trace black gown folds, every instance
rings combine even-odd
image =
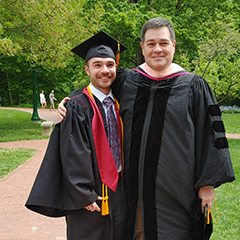
[[[136,224],[137,208],[141,209],[143,236],[145,240],[202,240],[200,225],[200,202],[198,198],[198,191],[202,186],[211,185],[217,187],[226,182],[235,180],[220,110],[213,94],[207,83],[202,77],[183,71],[161,79],[151,78],[139,68],[135,70],[118,70],[117,80],[113,83],[113,91],[120,103],[120,114],[122,118],[124,127],[124,156],[125,162],[124,177],[129,209],[126,240],[133,240]]]
[[[96,200],[98,196],[102,196],[102,183],[99,172],[92,130],[93,109],[88,99],[83,93],[74,97],[66,104],[67,110],[67,115],[63,122],[56,125],[50,139],[49,144],[39,171],[27,202],[26,207],[34,211],[47,216],[56,217],[66,216],[67,224],[67,234],[69,240],[91,240],[93,239],[100,240],[104,239],[109,240],[122,239],[125,232],[126,212],[126,199],[123,183],[120,179],[115,193],[108,188],[109,198],[109,208],[110,214],[106,216],[102,216],[100,212],[91,212],[83,208],[95,202],[101,207],[101,202]],[[96,98],[96,101],[103,119],[105,128],[106,124],[104,110],[100,102]],[[117,223],[119,227],[115,227]],[[113,237],[117,235],[119,238]]]

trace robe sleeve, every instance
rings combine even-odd
[[[192,96],[191,110],[193,119],[195,126],[195,149],[196,171],[195,187],[198,191],[200,187],[211,185],[217,187],[224,183],[233,181],[235,179],[228,146],[228,142],[225,135],[225,128],[221,116],[221,112],[217,102],[209,86],[205,80],[199,76],[195,76],[192,82],[191,92]]]
[[[111,87],[112,87],[112,90],[114,95],[117,99],[119,102],[122,94],[122,87],[126,79],[126,77],[124,73],[125,73],[125,69],[121,68],[118,68],[117,71],[116,79],[113,83]]]
[[[95,179],[93,169],[94,160],[93,159],[94,145],[92,140],[88,128],[91,128],[91,123],[87,117],[86,119],[87,113],[80,103],[78,105],[78,100],[74,99],[67,106],[68,115],[61,126],[61,135],[60,150],[64,177],[69,190],[69,194],[76,204],[77,208],[81,208],[86,206],[94,202],[97,198],[98,194],[93,190],[95,187]]]
[[[94,191],[95,181],[92,164],[93,164],[91,146],[88,134],[85,128],[86,119],[84,114],[85,112],[73,97],[66,105],[68,113],[64,121],[56,125],[52,134],[42,163],[28,199],[26,203],[26,207],[41,214],[53,217],[58,217],[70,214],[81,209],[94,202],[97,198],[98,194]]]

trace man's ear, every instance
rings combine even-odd
[[[89,70],[89,68],[86,64],[85,67],[84,67],[87,74],[90,75]]]
[[[143,57],[144,55],[144,46],[142,42],[140,42],[140,44],[142,51]]]
[[[173,45],[174,49],[174,53],[175,53],[176,41],[175,39]]]

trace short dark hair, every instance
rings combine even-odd
[[[159,28],[166,27],[169,29],[170,34],[170,38],[173,43],[175,40],[175,31],[172,25],[167,19],[159,17],[155,18],[153,18],[147,21],[143,26],[141,32],[141,42],[144,43],[145,39],[145,34],[147,30],[151,29],[155,29]]]

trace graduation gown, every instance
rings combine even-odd
[[[120,179],[115,193],[108,188],[109,196],[109,208],[110,214],[107,216],[103,216],[98,212],[91,212],[86,210],[85,207],[95,202],[101,207],[101,201],[96,201],[98,196],[102,196],[102,183],[99,172],[92,131],[92,127],[93,109],[86,96],[83,94],[71,98],[66,105],[67,109],[67,115],[63,122],[56,125],[50,139],[48,147],[38,174],[26,204],[26,208],[47,216],[56,217],[66,216],[67,224],[67,234],[69,240],[85,240],[100,239],[115,240],[116,230],[112,221],[117,221],[119,239],[123,239],[123,233],[125,232],[126,212],[126,199],[122,181]],[[96,98],[96,102],[99,108],[106,130],[106,122],[104,110],[100,102]]]
[[[226,182],[235,180],[220,110],[213,94],[206,81],[201,77],[183,71],[161,79],[152,78],[145,73],[141,73],[137,70],[118,70],[117,79],[112,87],[114,94],[120,102],[120,113],[124,126],[124,156],[125,162],[124,177],[128,200],[128,219],[126,240],[133,240],[136,226],[137,209],[140,207],[142,219],[143,237],[148,240],[203,240],[200,220],[202,216],[200,210],[200,202],[198,198],[198,191],[201,186],[212,185],[217,187]]]

